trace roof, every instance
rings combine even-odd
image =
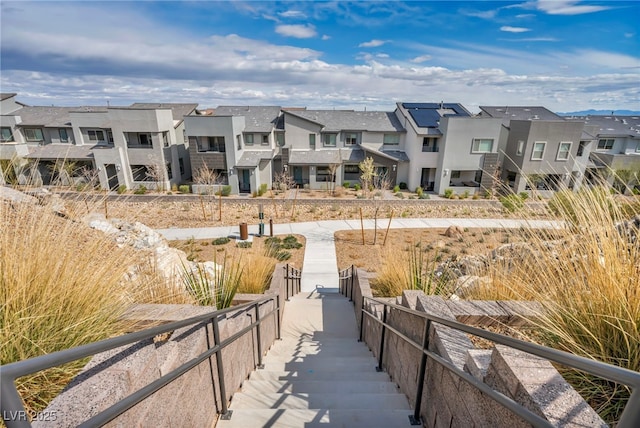
[[[0,93],[0,101],[4,101],[5,100],[16,96],[18,94],[16,93]]]
[[[627,116],[609,115],[607,116],[593,115],[575,118],[577,119],[584,120],[586,125],[590,125],[595,127],[595,132],[598,137],[614,137],[618,136],[625,137],[630,136],[636,138],[640,138],[640,115]]]
[[[365,158],[365,152],[360,149],[340,149],[341,160],[344,162],[358,162],[356,163],[362,162]]]
[[[245,150],[240,158],[237,162],[235,166],[240,168],[245,167],[255,167],[259,165],[260,160],[265,159],[271,159],[273,156],[273,150],[267,150],[247,151]]]
[[[442,103],[398,103],[399,107],[406,111],[418,128],[427,128],[427,133],[434,134],[428,130],[431,128],[438,128],[441,117],[450,117],[455,116],[468,117],[472,115],[460,104],[456,103]]]
[[[214,116],[243,116],[245,119],[245,132],[270,132],[274,129],[284,129],[284,123],[280,118],[281,106],[220,106],[215,109]]]
[[[408,162],[409,159],[405,152],[396,150],[382,150],[378,149],[378,146],[363,144],[361,144],[362,149],[370,153],[376,154],[391,160],[395,161],[404,162]]]
[[[509,120],[565,120],[565,118],[554,113],[544,107],[538,106],[480,106],[481,114],[496,118],[501,118]]]
[[[54,160],[61,159],[67,159],[71,160],[78,159],[88,159],[93,157],[92,150],[95,146],[91,145],[59,144],[48,144],[46,145],[37,147],[26,156],[25,158]]]
[[[340,164],[341,160],[340,149],[330,149],[328,150],[291,150],[289,156],[289,164],[297,164],[320,165]]]
[[[163,109],[170,108],[172,111],[173,119],[178,121],[182,121],[184,116],[188,115],[196,109],[198,105],[197,103],[134,103],[130,106],[133,108],[146,109]]]
[[[353,130],[354,131],[385,132],[404,132],[405,130],[401,123],[393,112],[369,111],[339,110],[301,110],[297,111],[286,111],[285,113],[305,119],[316,123],[324,127],[323,131],[332,131],[336,132]]]
[[[53,107],[35,106],[33,107],[23,107],[11,113],[12,116],[20,116],[21,120],[20,126],[31,126],[54,127],[71,127],[70,111],[78,111],[81,107]]]

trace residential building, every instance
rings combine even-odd
[[[93,174],[98,177],[101,187],[112,190],[122,186],[132,189],[140,187],[169,189],[171,185],[181,183],[191,177],[190,161],[183,134],[184,130],[183,117],[195,113],[197,104],[134,104],[128,107],[85,106],[79,107],[64,107],[22,106],[5,110],[5,105],[3,100],[1,120],[2,128],[2,140],[0,144],[0,158],[7,160],[18,158],[29,161],[28,165],[22,164],[17,165],[20,180],[53,185],[63,178],[72,183],[83,181]],[[64,168],[67,174],[60,174]]]
[[[582,143],[588,141],[583,138],[584,122],[566,119],[542,107],[523,107],[513,106],[503,107],[481,106],[481,117],[499,118],[503,120],[503,125],[508,131],[508,135],[502,165],[501,177],[517,193],[528,190],[534,185],[538,191],[555,191],[562,185],[568,186],[577,183],[583,175],[585,166],[584,162],[575,162],[578,157],[587,157],[591,145]],[[581,155],[577,156],[580,148]]]

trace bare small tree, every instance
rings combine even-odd
[[[145,177],[148,180],[154,182],[156,190],[160,192],[161,188],[161,183],[164,183],[165,179],[165,172],[162,166],[157,163],[154,163],[146,166]],[[162,191],[165,190],[163,185]]]
[[[363,161],[359,163],[359,168],[362,174],[360,176],[360,180],[362,184],[362,188],[365,196],[369,197],[368,196],[374,180],[377,174],[376,171],[373,158],[367,157]]]
[[[273,186],[274,190],[279,191],[285,191],[294,188],[296,184],[296,182],[292,176],[286,172],[282,172],[280,173],[276,173],[273,180]]]
[[[341,164],[330,164],[329,166],[329,170],[331,178],[331,183],[330,183],[332,196],[335,196],[336,180],[336,174],[337,170],[340,165]]]
[[[216,170],[208,168],[205,164],[198,169],[194,175],[193,180],[194,183],[200,185],[215,185],[220,184],[221,178],[221,174],[216,171]]]
[[[94,168],[86,166],[82,166],[78,171],[78,175],[82,180],[85,186],[90,189],[94,189],[98,187],[99,181],[99,171]]]

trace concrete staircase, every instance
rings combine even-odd
[[[407,399],[389,379],[386,373],[376,372],[377,361],[365,345],[357,341],[358,335],[352,304],[343,296],[334,292],[314,292],[300,293],[286,304],[282,329],[282,340],[276,342],[263,360],[264,368],[254,371],[239,391],[234,394],[229,408],[232,412],[230,420],[219,420],[216,426],[224,428],[239,427],[365,427],[369,428],[408,427],[411,411]]]

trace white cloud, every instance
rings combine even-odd
[[[383,45],[387,42],[386,41],[375,39],[372,40],[368,42],[364,42],[358,45],[358,47],[370,48],[371,47],[378,47]]]
[[[289,18],[302,19],[306,18],[306,16],[303,12],[296,10],[292,10],[283,12],[277,14],[284,18]]]
[[[635,35],[635,33],[631,32],[626,32],[624,35],[625,38],[633,38]]]
[[[310,24],[305,25],[278,25],[276,28],[276,33],[286,36],[290,37],[299,38],[309,38],[316,37],[317,33],[314,26]]]
[[[560,40],[559,39],[552,37],[529,37],[531,38],[510,39],[503,38],[502,41],[515,42],[557,42]]]
[[[324,34],[326,35],[324,35],[320,38],[323,40],[327,40],[331,39],[331,36]]]
[[[419,64],[430,60],[432,59],[432,56],[430,55],[420,55],[422,56],[418,56],[410,60],[410,62]]]
[[[577,15],[598,12],[610,9],[612,8],[608,6],[584,5],[579,5],[580,1],[568,0],[538,0],[535,5],[537,9],[551,15]]]
[[[527,32],[531,31],[531,29],[522,27],[504,26],[503,26],[499,29],[504,32],[519,33]]]
[[[376,54],[377,59],[378,58],[382,58],[385,59],[391,57],[388,54],[384,53],[380,53]]]

